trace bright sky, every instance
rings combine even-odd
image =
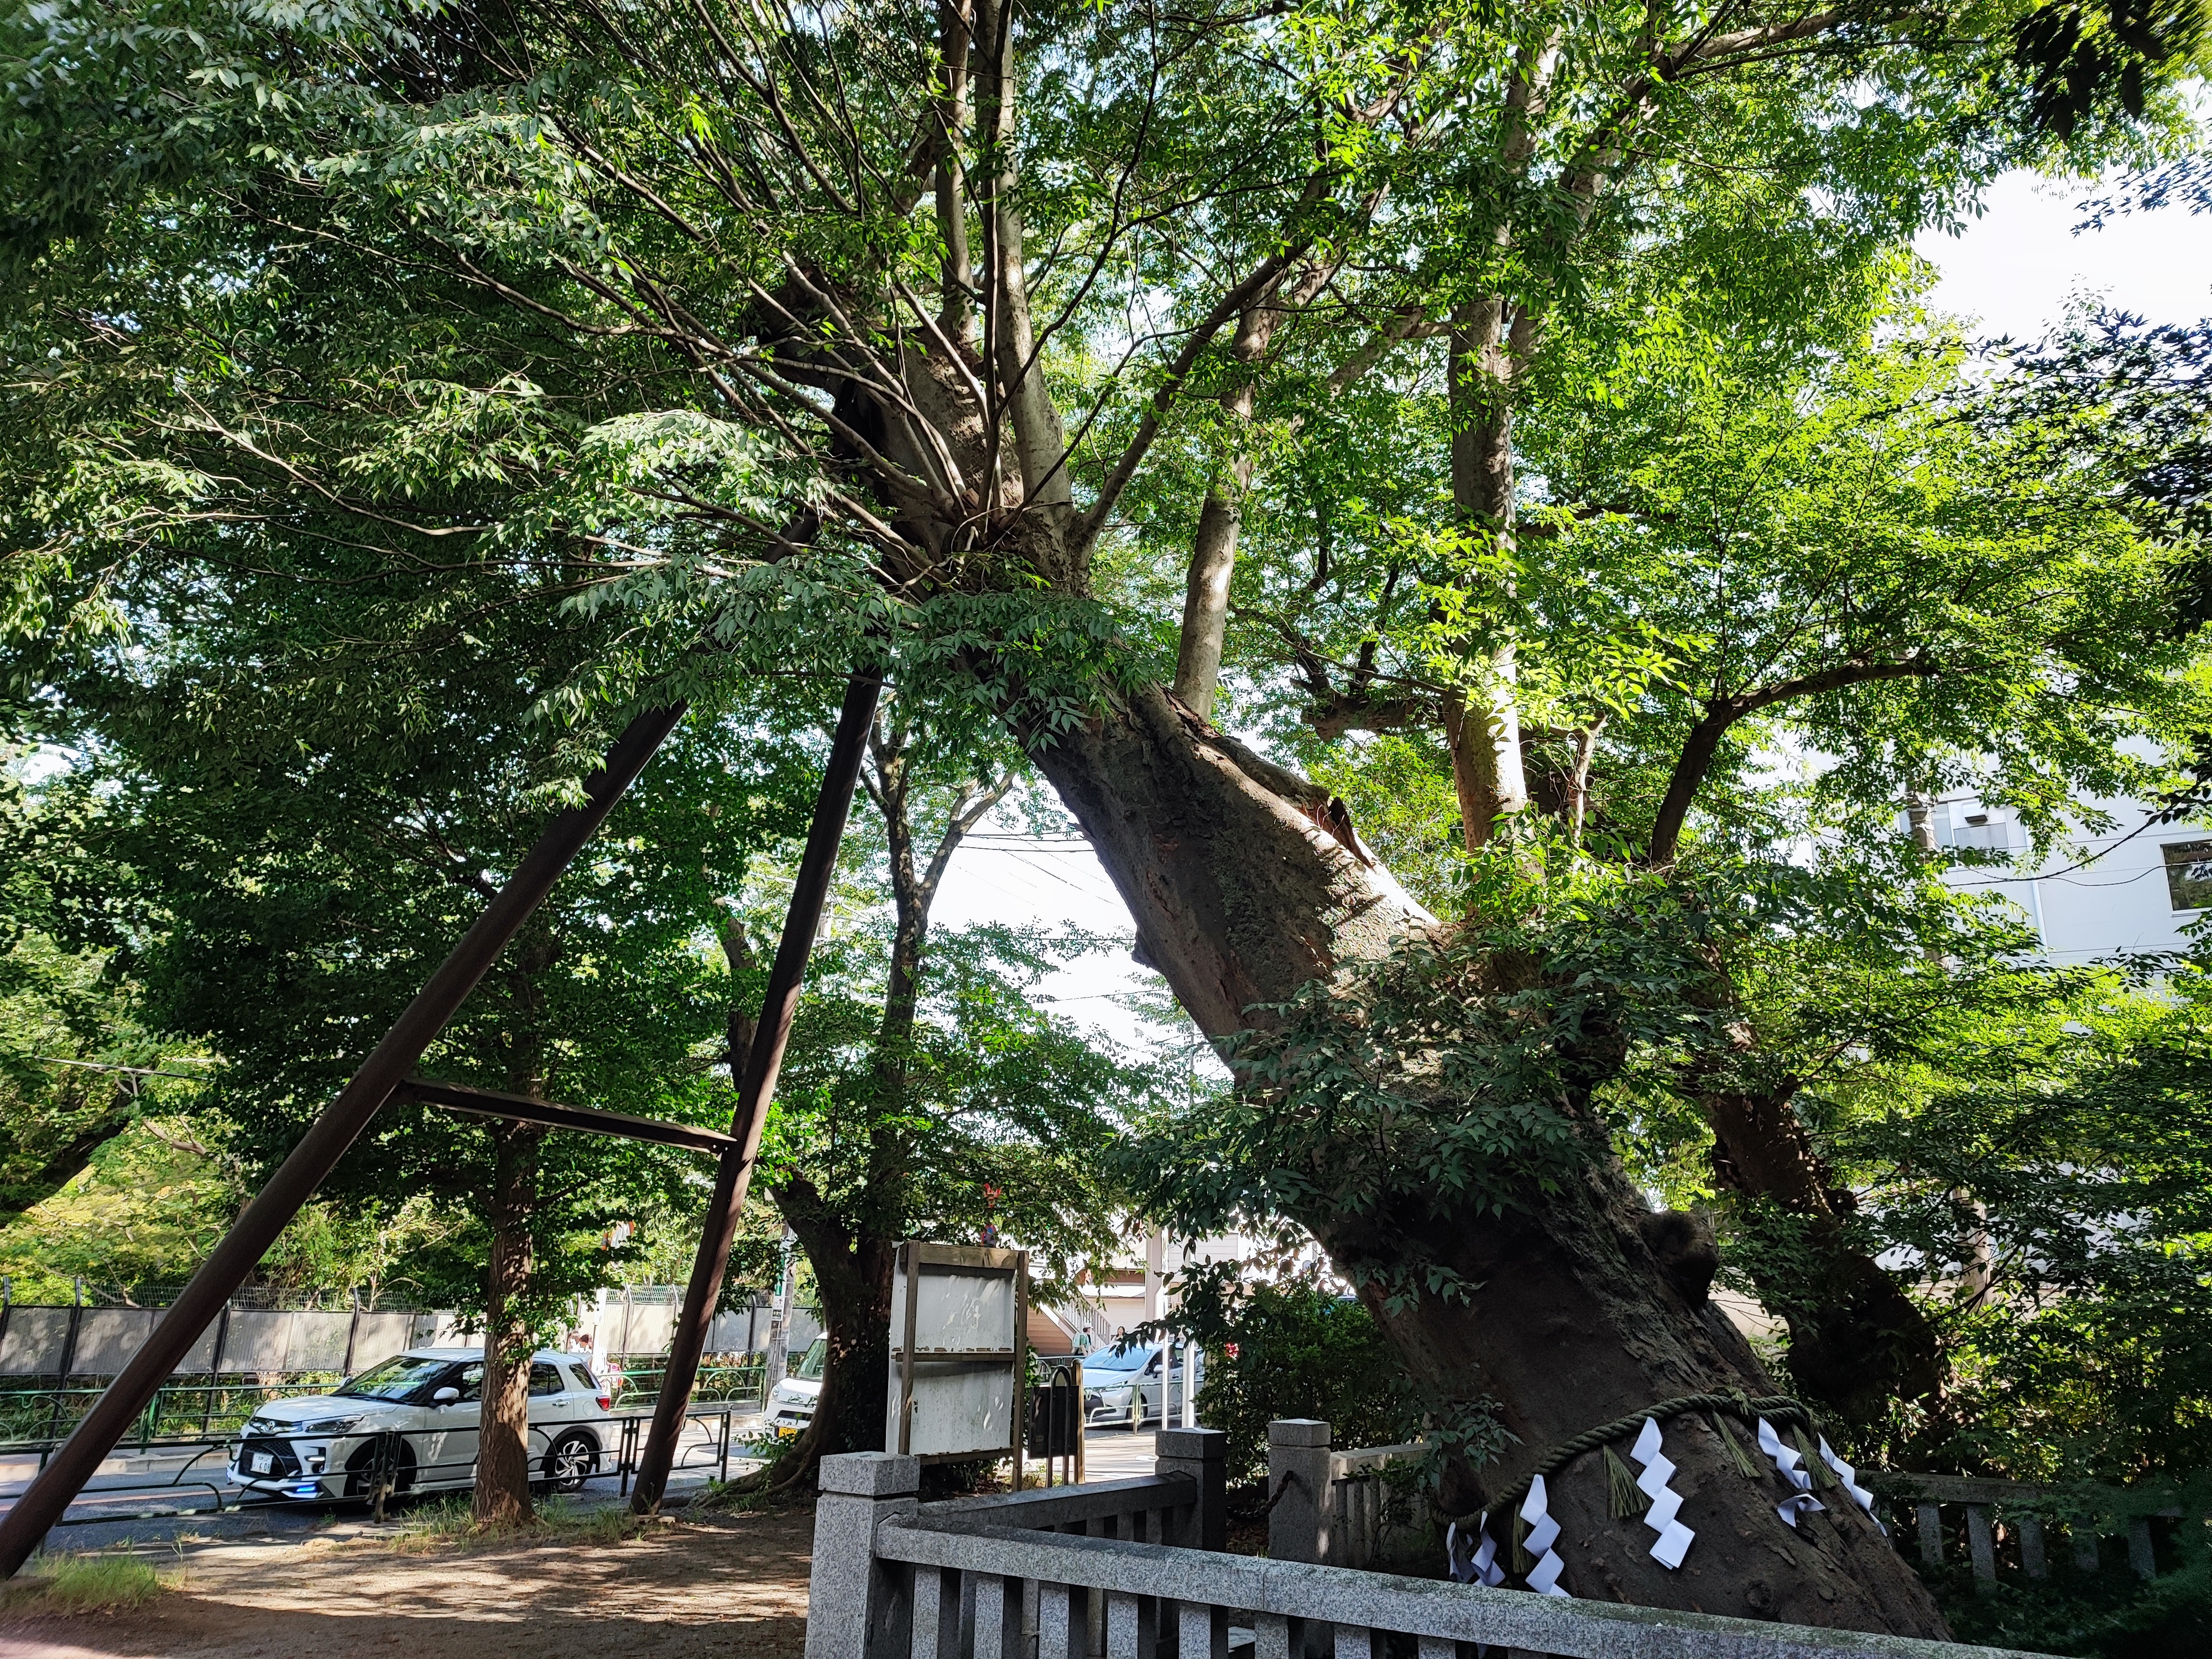
[[[2161,323],[2191,321],[2212,314],[2212,215],[2191,216],[2179,208],[2114,219],[2101,231],[2073,232],[2081,216],[2074,204],[2093,192],[2078,185],[2053,187],[2026,173],[2003,177],[1985,198],[1984,213],[1959,236],[1926,235],[1917,249],[1943,273],[1931,303],[1979,322],[1979,334],[2033,340],[2063,317],[2073,295],[2090,295]],[[936,908],[940,926],[995,921],[1066,924],[1102,933],[1127,933],[1132,927],[1126,909],[1097,860],[1079,840],[1029,843],[1010,820],[992,824],[955,859]],[[1044,988],[1069,1017],[1125,1042],[1137,1039],[1141,1024],[1114,1000],[1115,995],[1151,977],[1120,952],[1093,955],[1054,977]]]
[[[1943,272],[1932,302],[1941,309],[1981,319],[1983,334],[2033,340],[2063,315],[2070,296],[2087,294],[2157,322],[2186,322],[2212,315],[2212,215],[2191,215],[2179,207],[2112,219],[2102,230],[2073,232],[2082,217],[2075,204],[2099,191],[2075,185],[2057,187],[2023,173],[2003,177],[1985,198],[1984,215],[1957,238],[1932,233],[1919,239],[1917,251]]]

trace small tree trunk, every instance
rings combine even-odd
[[[538,1157],[544,1130],[536,1126],[503,1122],[495,1133],[495,1193],[492,1211],[493,1240],[487,1297],[485,1354],[473,1514],[480,1526],[519,1526],[533,1519],[527,1419],[532,1361],[535,1346],[526,1306],[533,1261],[530,1224],[535,1206]]]
[[[1229,463],[1227,480],[1209,489],[1203,503],[1186,582],[1186,605],[1179,640],[1174,687],[1177,697],[1200,716],[1211,719],[1224,645],[1228,597],[1237,557],[1243,496],[1250,485],[1255,463],[1243,428],[1250,423],[1256,403],[1256,383],[1247,375],[1237,375],[1218,398],[1237,447]],[[1229,350],[1232,361],[1249,368],[1260,362],[1282,313],[1272,295],[1244,311]]]
[[[1242,459],[1232,466],[1232,484],[1210,489],[1204,501],[1186,581],[1186,605],[1179,640],[1175,687],[1177,696],[1197,714],[1211,719],[1224,648],[1230,586],[1234,570],[1241,519],[1241,490],[1249,482],[1250,462]]]
[[[1450,337],[1448,391],[1452,419],[1450,473],[1455,508],[1469,532],[1491,538],[1502,561],[1510,562],[1514,550],[1515,479],[1510,389],[1516,366],[1504,300],[1495,296],[1459,308]],[[1525,811],[1528,799],[1520,744],[1515,647],[1510,638],[1500,638],[1487,647],[1474,686],[1447,698],[1445,724],[1466,846],[1472,853],[1493,838],[1500,821]]]

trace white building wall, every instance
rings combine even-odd
[[[2020,906],[2039,933],[2045,957],[2055,965],[2077,965],[2121,953],[2185,951],[2192,942],[2183,929],[2206,914],[2203,908],[2177,908],[2168,875],[2168,849],[2212,841],[2212,830],[2187,823],[2150,825],[2152,809],[2143,802],[2124,799],[2096,799],[2092,805],[2112,820],[2112,828],[2097,832],[2077,831],[2063,848],[2030,869],[1997,866],[1951,870],[1945,879],[1957,889],[2001,894]],[[1938,842],[2027,855],[2027,838],[2014,811],[1984,806],[1974,795],[1960,793],[1945,796],[1931,808]]]

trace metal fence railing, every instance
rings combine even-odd
[[[71,1525],[221,1512],[247,1498],[228,1475],[230,1453],[240,1439],[234,1432],[154,1437],[121,1449],[129,1456],[170,1467],[143,1470],[146,1479],[101,1482],[85,1489],[77,1504],[90,1512],[70,1515],[58,1524]],[[423,1442],[397,1432],[348,1437],[331,1461],[349,1474],[346,1496],[374,1503],[380,1484],[389,1496],[404,1496],[435,1486],[454,1491],[472,1480],[475,1461],[422,1462],[416,1447]],[[732,1457],[744,1455],[745,1424],[758,1410],[750,1401],[696,1401],[686,1412],[686,1423],[705,1431],[686,1434],[678,1446],[677,1470],[712,1470],[716,1479],[726,1480]],[[647,1399],[645,1408],[580,1422],[600,1441],[598,1454],[566,1472],[578,1487],[610,1480],[626,1496],[653,1416]],[[145,1500],[205,1492],[209,1501],[191,1508],[101,1507],[116,1499]],[[532,1425],[531,1454],[535,1468],[550,1456],[549,1432],[562,1425]],[[19,1454],[38,1453],[41,1468],[58,1441],[15,1447]],[[297,1501],[313,1504],[339,1501],[335,1495]],[[553,1473],[539,1468],[540,1481],[555,1485]]]
[[[142,1452],[155,1443],[233,1435],[265,1403],[330,1391],[342,1380],[335,1372],[309,1372],[267,1380],[247,1376],[173,1382],[160,1389],[123,1443]],[[0,1389],[0,1452],[39,1452],[43,1468],[46,1455],[64,1440],[106,1388],[106,1378],[76,1377],[65,1384]],[[758,1362],[702,1365],[691,1397],[697,1402],[757,1407],[764,1401],[765,1364]],[[655,1363],[622,1369],[613,1406],[618,1410],[650,1407],[658,1397],[664,1369]]]

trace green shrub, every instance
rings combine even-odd
[[[1197,1400],[1200,1422],[1227,1433],[1230,1479],[1236,1480],[1263,1475],[1267,1456],[1267,1424],[1279,1418],[1315,1418],[1330,1422],[1334,1445],[1346,1448],[1401,1443],[1418,1437],[1421,1425],[1419,1405],[1404,1372],[1369,1313],[1357,1300],[1306,1279],[1248,1287],[1227,1275],[1195,1273],[1185,1282],[1179,1324],[1205,1348],[1203,1378]]]
[[[2200,1550],[2179,1569],[2145,1583],[2124,1565],[2109,1566],[2093,1576],[2057,1571],[2042,1582],[2008,1578],[1978,1593],[1970,1586],[1946,1586],[1942,1599],[1955,1634],[1962,1642],[2092,1659],[2196,1659],[2207,1651],[2208,1630],[2212,1630],[2212,1561]]]

